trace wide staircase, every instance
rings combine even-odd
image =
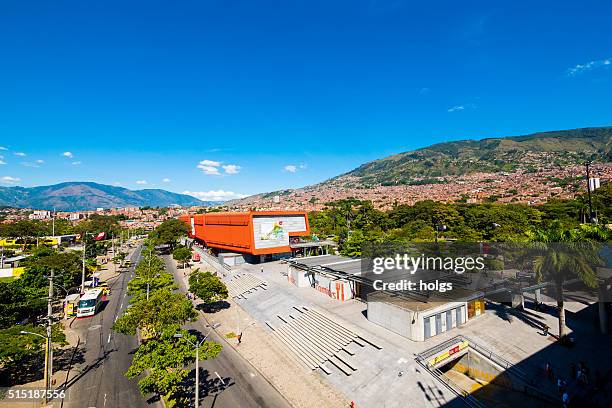
[[[270,321],[265,322],[271,328],[275,338],[300,361],[313,370],[320,369],[327,374],[333,373],[326,364],[329,363],[348,376],[359,368],[348,358],[356,354],[348,347],[353,343],[362,348],[368,346],[378,350],[382,348],[368,338],[352,331],[340,323],[319,311],[302,306],[303,307],[294,307],[296,313],[291,314],[287,317],[277,315],[282,324],[274,326]]]

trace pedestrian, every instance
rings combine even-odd
[[[263,274],[264,273],[264,269],[262,265],[261,267],[261,273]]]
[[[577,383],[583,384],[584,382],[584,371],[582,369],[578,369],[576,379],[579,382]]]
[[[242,334],[241,332],[237,337],[238,341],[238,344],[241,344]]]
[[[566,383],[560,376],[557,381],[557,384],[559,393],[563,393],[565,390]]]
[[[548,336],[549,326],[545,324],[544,323],[543,330],[543,334],[546,338]]]
[[[563,408],[568,408],[569,406],[569,394],[566,392],[564,392],[562,396],[562,400]]]
[[[552,379],[553,377],[553,373],[551,364],[548,361],[545,366],[545,374],[547,378]]]

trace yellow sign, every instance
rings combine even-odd
[[[25,267],[15,267],[17,268],[13,268],[12,275],[16,277],[20,276],[24,273],[25,269]]]
[[[458,345],[454,346],[442,353],[433,358],[428,362],[428,366],[433,366],[447,359],[451,356],[460,351],[468,347],[468,341],[461,341]]]

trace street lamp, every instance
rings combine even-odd
[[[51,337],[43,335],[38,333],[26,331],[21,330],[19,334],[26,335],[32,335],[40,337],[44,339],[46,343],[45,348],[45,370],[44,374],[45,392],[45,402],[48,402],[49,389],[51,385],[52,371],[52,356],[50,359],[51,341]]]
[[[211,328],[201,341],[199,343],[195,343],[191,341],[181,333],[174,334],[174,338],[183,338],[187,341],[193,346],[195,347],[196,351],[195,374],[195,408],[199,408],[199,348],[205,341],[213,329],[219,326],[219,324],[215,324]]]

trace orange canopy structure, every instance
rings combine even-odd
[[[291,252],[289,244],[292,237],[305,236],[310,235],[307,213],[300,211],[252,211],[248,212],[232,212],[183,215],[179,218],[189,226],[189,236],[212,248],[254,255],[261,255]]]

